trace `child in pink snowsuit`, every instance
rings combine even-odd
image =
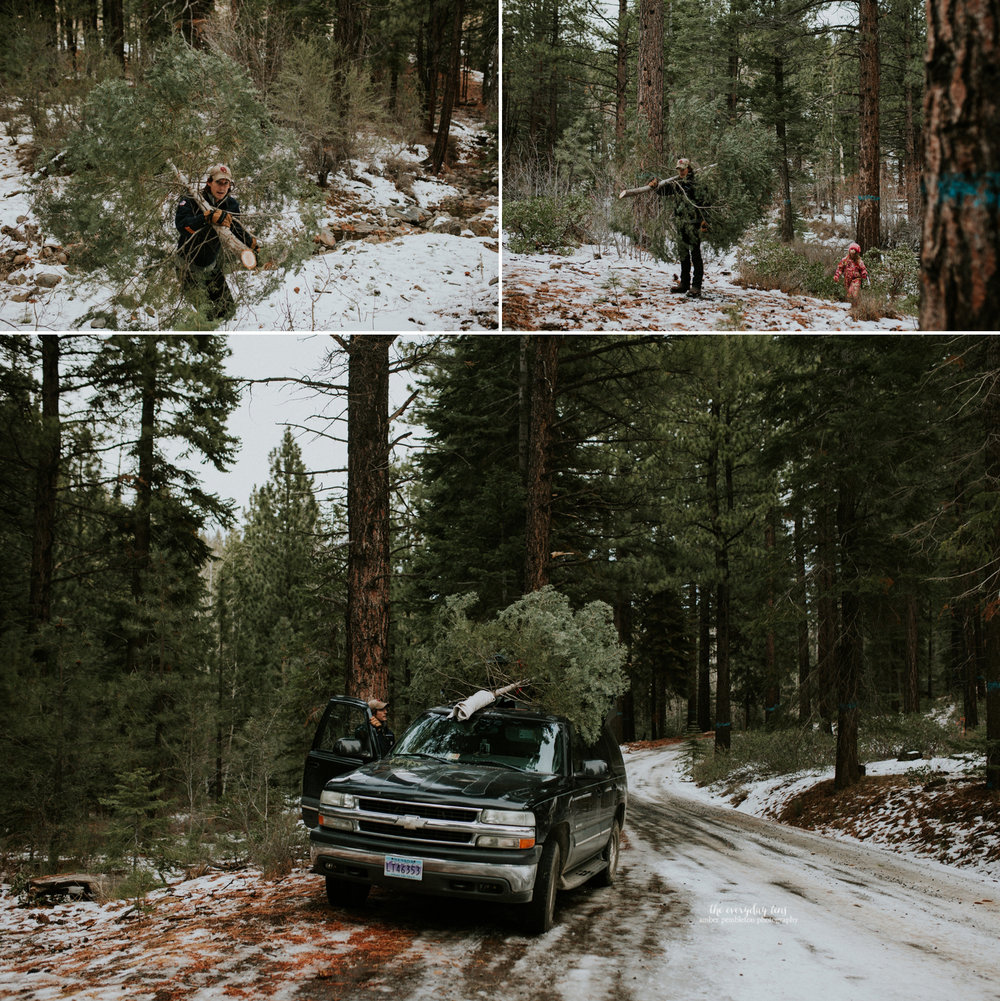
[[[851,243],[847,255],[839,262],[834,277],[834,282],[839,282],[843,276],[847,297],[854,302],[858,297],[862,281],[868,279],[867,269],[860,256],[861,247],[856,243]]]

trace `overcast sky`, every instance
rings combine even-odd
[[[325,471],[346,468],[346,399],[321,396],[313,390],[291,384],[275,383],[253,386],[243,393],[240,406],[229,418],[229,431],[241,441],[238,457],[226,473],[219,473],[209,464],[199,467],[206,490],[235,500],[239,510],[247,507],[252,489],[265,483],[269,474],[268,454],[279,445],[286,425],[290,427],[300,447],[307,469],[324,471],[316,475],[314,485],[321,500],[331,495],[329,489],[346,486],[346,473]],[[329,334],[230,334],[228,338],[232,354],[225,367],[231,376],[254,379],[284,377],[317,378],[331,349],[340,350]],[[404,402],[408,391],[405,377],[390,383],[390,411]],[[325,371],[332,382],[346,383],[346,372]]]
[[[269,453],[279,446],[286,425],[290,426],[302,451],[307,469],[325,470],[346,467],[346,446],[319,435],[316,430],[340,438],[346,437],[346,423],[335,421],[344,403],[317,396],[316,392],[289,384],[273,383],[252,386],[242,394],[240,405],[229,418],[229,432],[240,440],[239,456],[226,473],[220,473],[208,463],[201,467],[204,485],[209,491],[235,500],[240,510],[247,507],[252,489],[268,481]],[[303,377],[316,378],[334,343],[328,334],[231,334],[228,338],[232,352],[226,367],[231,376],[245,378]],[[346,482],[346,474],[324,473],[316,477],[316,487],[332,487]]]

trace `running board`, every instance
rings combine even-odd
[[[607,868],[607,861],[600,858],[590,860],[590,861],[562,876],[559,883],[559,890],[572,890]]]

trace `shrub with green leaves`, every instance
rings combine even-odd
[[[587,220],[590,210],[590,199],[583,193],[570,193],[562,195],[545,195],[512,202],[504,205],[504,227],[511,235],[509,243],[510,250],[515,253],[550,252],[563,252],[568,246],[579,244],[585,233]]]
[[[176,268],[175,207],[191,185],[201,190],[208,165],[222,160],[232,167],[245,226],[262,243],[261,261],[293,266],[311,252],[314,221],[298,199],[309,194],[297,175],[298,159],[294,138],[274,125],[244,71],[225,56],[197,51],[176,37],[160,48],[135,81],[108,79],[94,88],[86,99],[78,127],[60,148],[51,150],[51,162],[60,172],[41,186],[35,208],[46,228],[68,243],[77,243],[73,259],[111,285],[126,320],[110,324],[137,329],[176,326],[191,309],[182,302]],[[282,280],[281,267],[233,274],[239,300],[250,303],[262,302]]]
[[[467,614],[477,599],[473,593],[447,599],[435,623],[434,639],[421,649],[414,681],[415,693],[425,698],[425,704],[457,701],[483,688],[494,690],[512,682],[529,681],[532,695],[546,710],[569,718],[587,740],[595,739],[615,697],[628,687],[622,667],[626,656],[613,622],[611,607],[602,602],[592,602],[574,612],[567,597],[550,586],[524,596],[486,622],[475,622]]]
[[[740,247],[736,258],[742,286],[772,289],[830,299],[842,299],[843,287],[834,282],[832,277],[836,261],[827,249],[808,244],[787,244],[761,233],[751,243]]]

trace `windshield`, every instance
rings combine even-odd
[[[493,714],[477,714],[463,722],[433,713],[415,721],[402,737],[395,749],[395,755],[406,754],[428,755],[447,761],[504,767],[522,771],[550,774],[562,773],[565,752],[558,724],[542,720],[520,720]]]

